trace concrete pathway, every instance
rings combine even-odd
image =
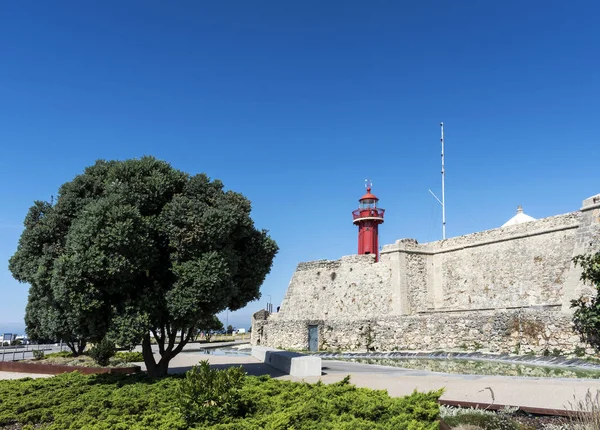
[[[569,403],[574,402],[574,398],[583,399],[589,389],[594,395],[600,388],[600,380],[586,379],[533,378],[498,376],[454,375],[407,369],[330,360],[323,360],[323,376],[304,378],[304,382],[315,382],[320,379],[325,383],[332,383],[342,380],[346,375],[350,375],[352,383],[359,387],[387,390],[391,396],[403,396],[411,393],[415,390],[426,391],[446,388],[441,399],[489,404],[489,403],[553,409],[570,409]],[[208,360],[213,367],[222,368],[241,365],[250,375],[262,375],[267,374],[275,378],[296,381],[301,380],[284,374],[257,360],[250,356],[225,356],[191,352],[180,353],[173,359],[170,366],[170,373],[184,373],[202,360]],[[0,372],[0,379],[15,379],[23,377],[48,377],[48,375],[30,374],[19,374],[8,372]]]
[[[48,378],[53,376],[55,375],[39,374],[26,373],[12,372],[8,372],[0,371],[0,380],[12,380],[26,378]]]
[[[352,383],[359,387],[387,390],[390,395],[395,397],[407,395],[415,390],[426,391],[446,388],[441,399],[488,404],[489,403],[552,409],[570,409],[569,402],[574,403],[574,398],[583,399],[589,389],[594,395],[600,388],[600,380],[590,379],[544,378],[536,378],[447,374],[374,365],[328,360],[323,360],[323,375],[319,377],[312,377],[301,379],[306,382],[315,382],[320,379],[325,383],[337,382],[350,375]],[[297,381],[302,380],[281,373],[251,357],[240,357],[220,356],[188,353],[177,356],[171,364],[171,373],[185,372],[201,360],[208,360],[214,367],[223,368],[235,365],[242,365],[248,373],[254,375],[269,374],[274,378]]]

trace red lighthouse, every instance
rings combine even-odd
[[[353,223],[358,226],[358,254],[374,254],[377,262],[379,258],[378,233],[378,225],[384,223],[384,215],[385,209],[378,208],[378,199],[375,195],[371,194],[371,184],[367,183],[367,193],[359,199],[359,208],[353,211]]]

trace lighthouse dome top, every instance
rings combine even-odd
[[[373,200],[377,201],[379,200],[376,196],[371,193],[371,186],[367,187],[367,193],[360,198],[359,201],[368,200]]]

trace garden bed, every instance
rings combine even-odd
[[[131,365],[119,367],[97,367],[57,364],[38,363],[32,360],[19,361],[0,362],[0,371],[27,373],[49,374],[54,375],[77,371],[85,375],[110,373],[115,374],[131,374],[141,372],[141,367],[137,365]]]

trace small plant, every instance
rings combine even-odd
[[[114,343],[106,339],[102,339],[102,340],[93,346],[90,350],[88,354],[98,365],[102,366],[106,366],[109,364],[109,360],[115,355],[116,349]]]
[[[521,343],[519,341],[515,346],[514,351],[513,349],[513,354],[514,354],[518,355],[520,352],[521,347]]]
[[[586,353],[585,352],[585,348],[581,347],[575,347],[573,354],[578,357],[584,357]]]
[[[551,354],[548,348],[545,348],[542,353],[543,356],[546,357],[551,355]]]
[[[123,361],[127,363],[134,362],[142,362],[144,361],[142,352],[117,352],[114,357],[115,358]]]
[[[558,348],[553,348],[551,354],[554,357],[560,357],[564,355],[564,354],[563,350]]]
[[[33,356],[35,360],[39,360],[44,359],[45,355],[45,352],[42,350],[33,350]]]
[[[46,355],[46,358],[52,358],[57,357],[68,358],[73,357],[73,353],[69,351],[59,351],[61,352],[57,352],[51,353]]]
[[[211,369],[208,361],[202,361],[185,374],[185,378],[181,381],[177,390],[176,396],[180,411],[188,424],[199,423],[217,423],[224,416],[234,417],[239,416],[242,404],[240,392],[244,383],[246,374],[241,367],[233,367],[223,370]]]
[[[364,336],[365,346],[367,351],[374,351],[375,349],[373,345],[372,345],[375,338],[373,330],[370,322],[369,322],[364,330]]]
[[[572,411],[571,420],[571,428],[584,430],[591,429],[600,429],[600,391],[596,389],[596,393],[593,395],[589,388],[584,398],[579,400],[574,396],[573,401],[568,403],[567,408]]]
[[[581,341],[586,343],[598,350],[600,347],[600,298],[598,292],[600,292],[600,250],[594,254],[588,255],[579,255],[573,258],[573,262],[582,269],[580,280],[587,284],[593,286],[596,291],[591,297],[583,296],[571,301],[571,308],[575,309],[573,316],[573,328],[575,332],[579,334]]]
[[[459,349],[462,349],[460,350],[466,351],[468,348],[466,344],[467,343],[462,343],[459,345]]]
[[[473,348],[476,352],[477,351],[483,348],[483,345],[480,343],[476,341],[473,344]]]

